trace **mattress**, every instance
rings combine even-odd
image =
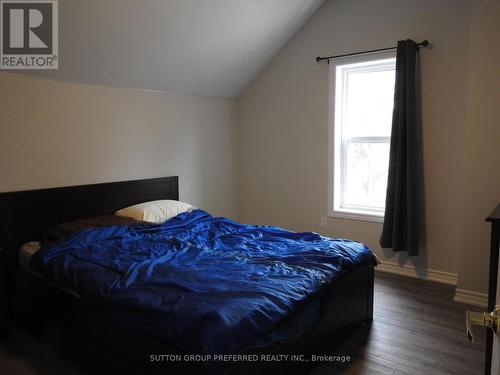
[[[32,257],[41,247],[41,243],[37,241],[28,242],[21,246],[18,259],[19,261],[19,265],[21,269],[28,272],[36,277],[44,280],[45,282],[54,287],[72,295],[80,298],[80,295],[75,291],[71,289],[60,286],[53,282],[44,279],[42,275],[31,268],[30,263]]]
[[[20,268],[26,271],[33,272],[30,267],[30,261],[33,254],[37,252],[41,247],[41,243],[37,241],[31,241],[33,242],[28,242],[21,246],[19,253],[19,264]]]
[[[319,320],[329,299],[317,300],[337,276],[354,269],[374,262],[373,254],[366,246],[352,241],[330,239],[311,232],[297,233],[274,227],[241,224],[225,218],[213,216],[202,210],[182,213],[160,225],[143,224],[89,229],[67,240],[43,247],[33,255],[30,262],[33,269],[44,275],[45,279],[75,291],[85,300],[110,313],[116,322],[153,336],[188,353],[236,353],[246,348],[260,345],[263,338],[266,344],[291,340],[312,328]],[[299,312],[304,312],[303,323],[278,331],[280,325]],[[267,341],[268,332],[276,333]]]

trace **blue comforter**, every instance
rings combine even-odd
[[[131,323],[142,331],[158,337],[168,344],[188,352],[211,354],[235,353],[256,343],[288,318],[313,296],[317,295],[338,276],[354,268],[374,262],[374,256],[367,247],[357,242],[327,238],[315,233],[297,233],[270,226],[243,225],[225,218],[213,217],[203,210],[193,210],[179,215],[160,225],[141,224],[122,227],[118,226],[86,230],[60,243],[44,247],[35,254],[31,264],[49,280],[76,291],[85,299],[110,312],[117,319]]]

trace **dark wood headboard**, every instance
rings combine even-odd
[[[16,261],[18,250],[23,243],[39,239],[43,230],[50,226],[61,223],[94,216],[112,214],[116,211],[127,206],[147,201],[164,199],[179,200],[178,176],[160,178],[65,187],[14,192],[0,193],[0,247],[6,250],[9,260]]]

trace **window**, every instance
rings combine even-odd
[[[395,52],[370,54],[335,60],[330,66],[331,82],[330,101],[331,105],[330,148],[330,190],[329,210],[330,216],[365,220],[382,221],[384,213],[386,192],[395,80]]]

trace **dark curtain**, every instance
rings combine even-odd
[[[380,243],[383,248],[391,248],[395,251],[407,251],[409,255],[418,255],[419,247],[417,189],[419,185],[417,166],[419,158],[417,126],[417,57],[418,47],[416,42],[412,40],[398,41],[397,47],[395,91],[388,177],[384,223]]]

